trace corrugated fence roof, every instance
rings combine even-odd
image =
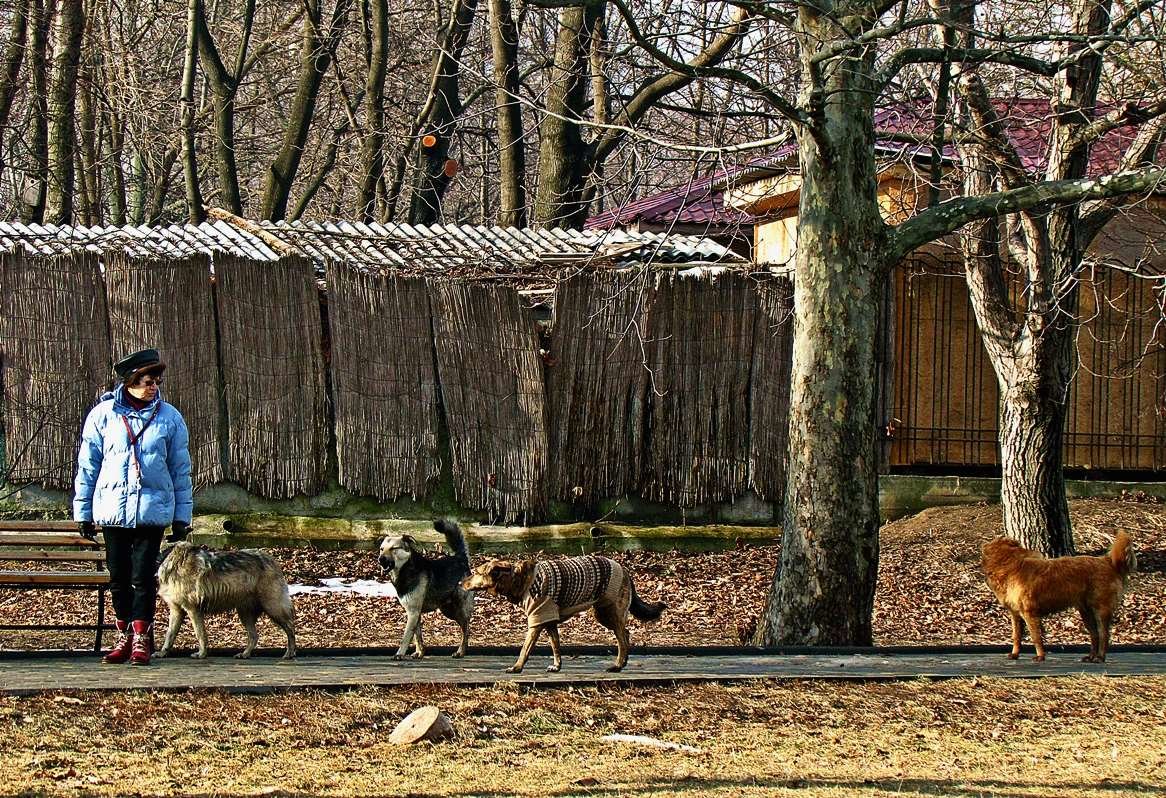
[[[479,272],[529,270],[542,266],[646,262],[669,263],[741,263],[741,258],[714,241],[695,236],[614,230],[570,230],[492,227],[465,225],[432,225],[287,222],[215,221],[193,225],[101,227],[61,226],[0,222],[0,253],[22,249],[47,256],[79,251],[104,252],[117,251],[140,257],[182,257],[194,254],[226,253],[257,260],[277,260],[280,254],[300,253],[320,262],[335,260],[366,268]]]

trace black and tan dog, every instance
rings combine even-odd
[[[384,537],[380,547],[378,561],[396,590],[398,599],[407,614],[406,627],[395,659],[404,659],[411,640],[414,645],[413,658],[422,658],[425,652],[421,620],[423,613],[437,610],[459,624],[462,633],[461,642],[453,657],[464,657],[468,644],[470,619],[474,609],[474,594],[462,588],[459,582],[470,573],[468,548],[459,526],[450,520],[436,520],[433,527],[444,535],[451,554],[431,558],[421,553],[414,538],[409,535]]]
[[[547,630],[554,662],[547,670],[556,673],[561,667],[558,624],[590,608],[599,623],[614,632],[618,646],[616,663],[607,670],[617,672],[626,665],[630,644],[627,617],[629,613],[638,620],[647,622],[657,620],[666,607],[664,603],[646,604],[638,598],[630,575],[620,564],[605,557],[590,555],[557,560],[512,563],[500,560],[490,560],[475,568],[461,583],[466,590],[485,590],[508,600],[522,608],[528,617],[528,632],[517,662],[506,670],[511,673],[521,672],[542,631]]]

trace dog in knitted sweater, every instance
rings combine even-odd
[[[647,604],[637,596],[630,574],[618,563],[606,557],[589,555],[556,560],[512,562],[491,559],[476,568],[460,583],[465,590],[483,590],[511,601],[527,614],[528,632],[518,659],[506,672],[521,673],[532,650],[543,630],[547,631],[554,661],[547,671],[556,672],[562,668],[558,624],[590,608],[599,624],[615,632],[618,648],[616,663],[607,669],[617,673],[626,665],[630,644],[627,620],[629,613],[638,620],[648,622],[658,619],[666,607],[664,603]]]

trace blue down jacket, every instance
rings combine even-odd
[[[74,488],[74,520],[119,527],[168,526],[176,520],[190,523],[193,509],[191,470],[187,428],[183,417],[175,407],[162,400],[160,391],[151,404],[137,411],[126,401],[125,386],[119,386],[112,392],[106,393],[88,415],[83,429]],[[139,435],[152,415],[153,419],[137,444],[135,458],[125,424],[126,419],[135,435]]]

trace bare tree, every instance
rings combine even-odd
[[[1036,206],[1006,219],[988,218],[967,226],[961,236],[971,300],[984,343],[997,378],[1000,396],[999,432],[1005,534],[1051,556],[1073,553],[1074,547],[1063,473],[1065,427],[1074,362],[1082,262],[1090,242],[1118,210],[1120,199],[1105,199],[1083,214],[1081,205]],[[1047,182],[1086,178],[1094,146],[1105,134],[1132,123],[1142,123],[1140,133],[1127,148],[1118,168],[1126,170],[1152,163],[1162,134],[1163,99],[1144,106],[1128,102],[1100,116],[1097,112],[1106,42],[1123,33],[1142,10],[1112,20],[1110,2],[1075,0],[1068,8],[1067,40],[1061,47],[1052,81],[1054,109],[1049,124],[1047,164],[1039,178]],[[1007,108],[994,103],[974,64],[964,64],[958,81],[965,115],[957,141],[964,169],[964,193],[979,194],[998,188],[1017,188],[1034,182],[1006,131]],[[958,29],[962,50],[972,50],[976,3],[966,2],[948,10],[948,30]],[[1006,265],[1015,258],[1025,285],[1013,293]]]

